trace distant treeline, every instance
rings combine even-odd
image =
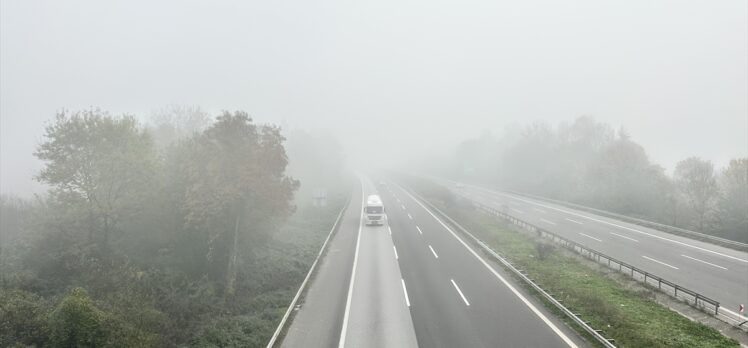
[[[276,303],[287,304],[287,298],[277,296],[265,299],[266,305],[260,305],[254,300],[281,288],[293,287],[308,265],[296,259],[305,259],[314,252],[296,248],[290,240],[285,255],[267,249],[272,238],[295,211],[294,196],[301,183],[286,173],[289,162],[280,128],[255,124],[246,112],[223,112],[213,120],[198,108],[176,107],[160,111],[151,126],[141,125],[133,116],[115,116],[100,110],[59,113],[46,130],[45,138],[34,154],[45,164],[36,179],[51,187],[47,195],[29,201],[3,195],[0,209],[0,346],[100,347],[187,346],[261,346],[276,318],[265,312]],[[334,179],[342,177],[342,163],[325,168],[296,165],[298,174]],[[301,239],[305,228],[328,228],[326,208],[294,225]],[[313,158],[325,156],[314,151],[329,151],[311,135],[294,143]],[[316,250],[314,239],[305,243]]]
[[[733,159],[725,169],[717,170],[712,162],[695,157],[686,158],[677,164],[671,176],[667,175],[662,167],[650,161],[644,148],[631,140],[629,134],[622,128],[616,132],[611,126],[588,117],[580,117],[570,124],[562,124],[556,127],[543,123],[537,123],[500,138],[488,134],[462,142],[453,157],[441,162],[446,164],[437,169],[453,178],[575,203],[697,231],[743,242],[748,242],[748,158]]]

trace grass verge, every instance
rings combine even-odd
[[[517,267],[526,271],[528,275],[572,310],[579,314],[595,328],[604,330],[606,337],[615,339],[615,344],[620,347],[740,347],[738,342],[723,335],[713,328],[690,320],[655,302],[651,290],[626,289],[603,273],[535,238],[472,208],[469,203],[457,199],[443,188],[427,182],[404,178],[410,187],[441,209],[490,246],[510,260]]]

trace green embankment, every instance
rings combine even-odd
[[[738,342],[721,334],[713,328],[690,320],[654,301],[650,290],[639,290],[627,289],[601,272],[560,251],[556,247],[540,256],[537,240],[530,235],[520,232],[490,216],[473,209],[468,203],[457,199],[440,187],[427,183],[408,180],[411,187],[501,254],[505,256],[517,267],[522,269],[569,308],[578,313],[595,328],[604,330],[604,336],[615,339],[615,344],[620,347],[739,347]]]

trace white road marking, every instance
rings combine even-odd
[[[577,348],[578,346],[542,313],[523,295],[505,279],[486,261],[474,250],[465,242],[449,227],[443,222],[421,202],[409,193],[400,187],[409,197],[417,203],[437,221],[475,257],[498,279],[534,313],[538,317],[571,348]]]
[[[705,261],[689,256],[681,254],[681,256],[706,264],[719,268],[725,270],[729,270],[726,268],[721,266]]]
[[[413,220],[413,218],[410,213],[406,214],[408,215],[409,219]]]
[[[523,213],[525,212],[518,209],[512,208],[511,210],[521,214],[525,214]]]
[[[399,259],[397,251],[395,246],[393,244],[394,255],[397,261],[398,258]]]
[[[619,234],[612,232],[610,232],[610,234],[626,239],[633,241],[638,243],[639,241],[633,238]]]
[[[652,258],[645,256],[641,256],[644,258],[649,260],[666,266],[674,269],[678,270],[679,268],[668,264],[661,261],[656,260]]]
[[[451,281],[451,282],[454,287],[459,294],[462,299],[466,305],[466,306],[470,306],[470,304],[460,289],[456,283],[452,278]]]
[[[620,225],[603,220],[587,216],[563,209],[557,208],[552,206],[514,197],[503,193],[487,190],[488,189],[479,188],[490,192],[512,198],[513,199],[543,207],[547,209],[551,209],[582,218],[616,227],[630,231],[646,235],[651,237],[670,242],[691,248],[703,251],[742,262],[748,263],[748,259],[744,259],[715,251],[668,238]]]
[[[733,316],[739,320],[737,321],[744,321],[748,320],[748,317],[728,309],[722,306],[720,306],[719,309],[720,312],[724,311],[731,314]]]
[[[404,205],[402,204],[401,203],[401,207],[404,211],[406,209]]]
[[[556,225],[556,223],[545,219],[542,219],[541,217],[540,221],[547,223],[547,224]]]
[[[534,208],[534,210],[539,212],[542,213],[546,213],[546,211],[538,208]]]
[[[423,234],[422,231],[419,226],[416,226],[417,230],[418,230],[419,234]]]
[[[387,226],[389,234],[390,236],[392,233],[391,227],[389,225]]]
[[[434,257],[438,259],[438,256],[434,249],[433,249],[431,245],[428,245],[429,249],[430,249],[434,256]]]
[[[401,281],[404,295],[407,307],[410,307],[410,303],[406,287],[404,280],[404,279],[401,278]]]
[[[344,348],[350,311],[352,295],[353,290],[357,265],[363,223],[364,213],[363,215],[364,207],[364,199],[362,193],[361,210],[359,222],[359,227],[356,244],[353,263],[349,285],[342,327],[340,337],[338,348]],[[363,193],[363,183],[361,180],[361,189]]]
[[[564,219],[567,221],[569,221],[580,225],[584,225],[584,223],[571,219],[567,218]]]
[[[599,242],[602,242],[602,240],[591,236],[583,233],[578,233],[581,235],[588,238],[595,240]]]

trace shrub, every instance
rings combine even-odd
[[[48,320],[48,324],[50,331],[50,343],[56,347],[103,347],[107,340],[107,333],[104,326],[105,318],[105,313],[94,306],[84,289],[80,288],[73,288],[63,299],[60,303],[50,315]]]

